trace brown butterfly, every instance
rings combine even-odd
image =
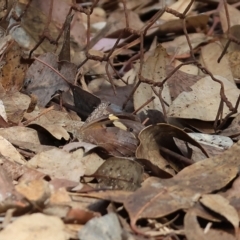
[[[91,143],[102,147],[108,151],[111,155],[118,156],[135,156],[135,151],[139,143],[138,136],[139,133],[144,127],[139,120],[138,117],[132,114],[110,114],[98,117],[91,117],[98,111],[95,111],[81,128],[78,132],[78,137],[83,141]]]

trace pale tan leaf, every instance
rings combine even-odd
[[[57,240],[67,240],[68,236],[64,229],[64,225],[61,219],[57,217],[53,216],[48,216],[41,213],[36,213],[29,215],[23,216],[17,219],[17,220],[10,224],[4,229],[0,233],[0,239],[3,240],[17,239],[20,240],[43,240],[41,239],[50,240],[54,239]]]
[[[192,91],[188,92],[183,92],[175,99],[170,107],[169,106],[168,116],[180,118],[197,119],[207,121],[214,121],[218,110],[221,98],[220,97],[220,84],[212,80],[210,76],[208,76],[201,79],[191,87]],[[223,82],[226,95],[233,105],[234,106],[239,96],[239,89],[232,83],[226,79],[220,76],[214,76],[218,79]],[[224,118],[229,112],[228,108],[224,105],[223,114]]]
[[[11,143],[1,136],[0,137],[0,153],[9,160],[15,162],[19,163],[24,164],[26,163],[25,159],[22,157],[16,149]]]
[[[49,175],[54,178],[63,178],[74,181],[79,181],[80,176],[84,175],[85,168],[81,160],[83,156],[83,151],[84,150],[80,149],[71,154],[64,151],[60,149],[51,149],[51,150],[43,152],[40,153],[34,156],[27,164],[30,167],[36,168],[40,171],[44,173]]]
[[[227,5],[228,11],[230,19],[230,27],[236,25],[240,24],[240,11],[234,7],[228,4]],[[227,32],[228,28],[227,20],[225,11],[224,4],[221,4],[219,11],[220,20],[222,25],[223,31],[223,32]]]
[[[234,83],[234,80],[229,61],[226,55],[221,59],[220,63],[217,62],[221,52],[223,51],[223,46],[219,43],[221,42],[212,42],[214,43],[210,43],[201,48],[201,56],[200,60],[204,67],[205,67],[214,75],[219,75],[227,79],[231,82]]]

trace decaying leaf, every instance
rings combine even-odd
[[[69,87],[65,80],[54,71],[50,67],[45,65],[50,65],[53,68],[58,71],[57,56],[51,53],[47,53],[40,56],[39,58],[42,62],[36,60],[30,67],[27,72],[25,78],[25,92],[33,94],[38,97],[38,106],[45,106],[55,94],[59,91],[68,91]],[[76,72],[76,66],[71,63],[66,62],[61,64],[61,68],[59,72],[70,82],[73,82]],[[42,92],[45,88],[44,93]],[[43,62],[46,63],[45,64],[41,63]]]
[[[95,175],[98,181],[98,188],[109,189],[113,189],[126,190],[133,191],[140,187],[141,182],[142,182],[143,173],[143,169],[141,165],[131,159],[123,158],[112,158],[114,157],[107,159],[98,169],[93,176]]]

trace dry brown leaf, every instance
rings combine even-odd
[[[228,56],[229,62],[233,77],[239,79],[240,79],[240,66],[239,68],[240,64],[240,51],[234,51],[228,54]]]
[[[166,179],[166,180],[154,178],[148,178],[143,184],[143,186],[125,200],[124,204],[130,216],[132,225],[134,225],[139,218],[159,218],[183,208],[186,209],[190,207],[193,203],[196,195],[211,192],[220,189],[230,182],[236,175],[238,171],[237,159],[240,151],[240,143],[238,143],[221,155],[198,162],[184,169],[178,174],[171,179]],[[229,159],[226,163],[225,159]]]
[[[36,130],[30,128],[19,126],[15,126],[7,128],[4,129],[0,129],[0,135],[12,143],[12,142],[17,141],[21,141],[28,142],[34,144],[40,144],[39,138]],[[17,131],[17,135],[16,133]]]
[[[46,174],[50,175],[51,178],[63,178],[74,181],[79,181],[79,178],[84,174],[85,168],[81,160],[82,156],[83,158],[83,153],[82,149],[80,149],[71,154],[64,151],[60,149],[51,149],[51,150],[43,152],[37,154],[32,158],[28,161],[27,166],[38,169],[40,171]]]
[[[165,48],[166,48],[168,54],[174,56],[174,58],[184,58],[188,57],[190,53],[190,49],[187,41],[185,36],[178,36],[180,37],[176,37],[174,40],[170,42],[166,42],[161,45]],[[211,38],[207,36],[203,33],[195,33],[191,34],[188,34],[193,50],[194,49],[200,45],[200,44],[208,42]]]
[[[29,125],[35,124],[44,128],[45,129],[52,135],[56,138],[60,140],[62,138],[63,138],[68,141],[69,137],[68,131],[74,133],[77,129],[81,127],[83,123],[81,122],[79,117],[79,121],[74,120],[70,117],[68,113],[60,111],[54,110],[49,111],[39,117],[38,117],[40,113],[45,110],[42,108],[34,108],[36,109],[32,112],[23,114],[27,121],[28,120],[35,119],[31,121],[30,121]]]
[[[161,82],[166,76],[166,66],[169,60],[165,49],[160,45],[159,44],[155,50],[154,55],[149,57],[148,58],[144,64],[142,69],[142,73],[141,73],[144,78],[151,80],[155,82]],[[145,83],[141,83],[134,94],[133,98],[134,100],[134,108],[137,109],[153,96],[155,96],[150,85]],[[142,111],[146,111],[149,109],[153,109],[162,111],[162,107],[160,103],[159,99],[154,99],[153,101],[148,104],[143,108],[142,107]],[[168,91],[168,87],[164,86],[163,98],[166,102],[170,103],[170,95]],[[139,66],[135,66],[137,67],[135,68],[139,70]]]
[[[0,137],[0,151],[1,155],[2,155],[11,161],[14,162],[22,164],[25,164],[26,162],[26,161],[19,153],[16,149],[11,143],[1,136]]]
[[[174,170],[178,172],[184,164],[176,159],[167,155],[167,154],[161,151],[160,147],[164,147],[176,153],[180,154],[178,149],[174,142],[173,138],[177,138],[192,144],[197,147],[201,149],[203,153],[207,154],[201,145],[191,138],[188,134],[176,127],[166,124],[158,124],[154,126],[149,126],[142,130],[139,135],[140,143],[139,147],[137,148],[136,155],[138,158],[142,158],[147,159],[153,164],[160,168],[162,170],[171,174],[171,175],[175,175]]]
[[[25,181],[30,181],[38,179],[42,179],[46,177],[46,175],[34,169],[26,167],[27,166],[16,162],[13,162],[2,156],[0,160],[1,162],[1,166],[7,174],[11,177],[11,181],[18,180],[18,182]]]
[[[47,9],[49,6],[49,4],[42,4],[42,2],[35,7],[31,3],[28,10],[23,15],[21,19],[21,25],[17,28],[11,28],[10,32],[12,36],[19,44],[19,45],[25,49],[30,50],[38,43],[39,37],[43,32],[45,25],[49,18],[38,8],[42,5],[46,5]],[[47,52],[53,52],[56,50],[56,46],[51,44],[47,39],[38,47],[34,53],[38,55]],[[55,40],[59,34],[59,30],[54,22],[51,20],[48,28],[52,38]],[[26,5],[21,2],[17,2],[19,3],[14,5],[14,10],[18,14],[15,17],[19,16],[26,9]],[[63,40],[63,35],[59,40],[58,44],[57,52],[60,51]],[[10,18],[10,24],[16,23],[16,19]],[[37,17],[37,22],[36,20]]]
[[[220,95],[220,84],[212,80],[210,75],[199,80],[198,82],[191,86],[192,92],[183,92],[175,99],[171,105],[168,110],[168,116],[171,117],[197,119],[205,121],[214,121],[216,117],[219,106],[221,100]],[[220,76],[214,76],[224,84],[225,95],[227,96],[229,101],[235,106],[237,100],[239,96],[239,89],[232,83],[226,79]],[[224,105],[223,113],[222,116],[225,117],[229,112],[229,111],[226,105]]]
[[[103,148],[110,154],[114,156],[122,156],[129,157],[134,156],[138,143],[137,137],[139,133],[144,127],[140,122],[137,116],[130,114],[120,114],[112,115],[114,114],[107,115],[103,112],[106,110],[107,111],[105,102],[103,103],[91,114],[83,126],[78,131],[77,138],[85,142],[89,142]]]
[[[116,11],[109,16],[108,19],[107,23],[112,23],[111,25],[111,29],[108,31],[107,36],[108,37],[114,37],[116,33],[122,30],[126,27],[126,22],[125,15],[124,11],[120,10],[121,11]],[[135,12],[128,10],[127,11],[129,22],[129,27],[135,30],[140,30],[144,25],[144,24],[140,19],[138,15]]]
[[[2,98],[3,103],[6,110],[7,116],[8,121],[14,123],[14,124],[18,124],[22,121],[24,114],[27,110],[31,102],[31,101],[30,97],[26,95],[19,92],[14,92],[16,93],[8,93],[3,97]]]
[[[234,83],[234,80],[230,65],[231,65],[229,60],[228,60],[227,56],[223,56],[220,63],[217,62],[218,59],[220,55],[218,54],[223,51],[223,47],[221,46],[220,42],[212,42],[214,43],[210,43],[201,48],[201,55],[200,60],[204,67],[205,67],[214,75],[219,75],[229,80],[229,81]]]
[[[234,119],[230,125],[220,133],[221,135],[231,137],[238,140],[240,137],[240,128],[239,124],[240,120],[240,114],[238,114]]]
[[[148,35],[153,35],[162,34],[160,35],[171,33],[182,33],[182,20],[180,19],[176,19],[169,21],[165,22],[159,21],[161,22],[152,26],[156,27],[152,29],[153,30],[148,31]],[[200,14],[196,16],[187,16],[186,19],[186,26],[187,30],[190,30],[200,28],[206,28],[209,20],[209,16],[206,14]],[[156,30],[154,29],[157,28]]]
[[[16,235],[18,240],[27,240],[25,239],[34,240],[43,240],[41,239],[50,240],[54,239],[57,240],[67,240],[68,236],[64,229],[64,225],[61,219],[57,217],[53,216],[48,216],[41,213],[34,213],[34,214],[23,216],[7,226],[5,229],[0,232],[0,238],[3,240],[7,240],[16,238]]]
[[[77,71],[76,65],[68,62],[61,63],[59,66],[57,56],[53,54],[48,52],[48,53],[42,55],[38,58],[42,61],[46,63],[45,64],[36,60],[34,62],[27,71],[25,79],[25,85],[24,90],[28,93],[34,94],[37,98],[39,106],[45,106],[52,98],[57,91],[66,91],[70,88],[66,81],[50,68],[44,64],[49,65],[53,68],[58,71],[58,67],[62,67],[59,72],[70,82],[73,82],[76,74],[76,69]]]
[[[3,165],[2,162],[3,157],[1,157],[0,162],[1,162],[0,171],[0,193],[1,197],[0,212],[1,213],[5,212],[10,209],[21,210],[23,210],[29,207],[29,202],[25,200],[23,196],[17,192],[14,188],[13,182],[8,173],[2,165]]]
[[[28,182],[22,182],[15,186],[16,191],[23,195],[24,196],[33,204],[37,204],[37,206],[44,206],[45,202],[49,199],[50,195],[50,190],[49,183],[42,179],[39,179]]]
[[[184,11],[187,7],[191,1],[192,0],[179,0],[172,4],[173,5],[167,6],[174,10],[179,11],[177,12],[183,13]],[[161,19],[168,21],[171,20],[178,18],[177,17],[169,13],[165,12],[161,17]],[[190,11],[194,8],[194,4],[192,4],[191,8],[188,10]]]
[[[209,231],[204,232],[204,229],[201,228],[199,222],[198,223],[197,213],[195,208],[191,208],[186,214],[184,220],[184,228],[186,236],[188,239],[197,240],[210,240],[214,239],[219,240],[223,240],[227,239],[232,240],[236,239],[234,236],[226,231],[211,228],[207,230]]]
[[[180,71],[185,73],[194,75],[198,75],[199,70],[195,65],[189,64],[188,65],[184,65],[179,69]],[[176,67],[180,65],[181,64],[183,63],[181,62],[180,61],[176,59],[174,62],[174,67]]]
[[[239,25],[240,23],[240,11],[233,6],[227,4],[228,11],[230,19],[230,27],[234,26],[235,25]],[[228,25],[225,11],[224,4],[221,4],[220,6],[219,13],[220,19],[222,26],[223,32],[226,33],[228,29]]]
[[[140,164],[135,161],[131,159],[123,158],[119,158],[114,157],[107,159],[98,169],[93,176],[96,175],[96,177],[98,181],[98,185],[97,187],[101,189],[117,189],[121,190],[134,191],[138,188],[140,187],[143,177],[143,168]]]
[[[239,222],[239,218],[238,213],[234,207],[230,205],[229,201],[225,198],[222,196],[218,194],[205,194],[201,197],[200,201],[204,206],[218,214],[219,214],[229,221],[233,226],[234,227],[236,236],[237,236],[238,232]]]
[[[3,60],[5,63],[1,69],[0,72],[0,82],[6,91],[10,91],[13,92],[18,91],[23,87],[24,79],[26,72],[27,68],[27,64],[26,63],[22,63],[21,60],[22,50],[16,42],[11,43],[11,47],[7,49],[7,51],[4,56]]]
[[[168,79],[166,84],[165,85],[169,88],[169,92],[171,97],[171,101],[174,101],[179,95],[180,94],[185,91],[186,92],[190,92],[192,91],[191,86],[193,86],[198,80],[202,78],[201,76],[194,75],[180,71],[181,70],[178,70]],[[173,69],[171,66],[168,66],[167,69],[167,73],[170,74]]]

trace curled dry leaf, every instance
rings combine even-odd
[[[36,125],[40,126],[46,130],[53,136],[57,139],[62,139],[68,140],[69,136],[68,131],[70,132],[74,131],[74,129],[82,125],[82,122],[78,121],[73,121],[69,115],[68,113],[55,110],[53,110],[44,113],[44,108],[36,108],[33,112],[29,113],[25,113],[25,117],[27,121],[30,120],[29,126],[30,125]],[[41,115],[42,111],[44,114]],[[30,119],[35,119],[33,120]]]
[[[234,119],[230,125],[220,133],[221,135],[231,137],[235,139],[235,140],[239,140],[240,138],[240,124],[239,126],[240,118],[240,114],[238,114]]]
[[[205,229],[202,229],[198,221],[198,216],[195,208],[191,208],[186,214],[184,220],[184,229],[187,239],[201,240],[204,239],[211,239],[226,240],[224,239],[233,240],[237,238],[230,233],[226,231],[218,229],[211,228],[206,231],[203,230]]]
[[[187,167],[171,179],[164,179],[149,178],[144,182],[142,187],[128,197],[124,203],[125,206],[130,216],[133,226],[139,218],[159,218],[176,211],[180,209],[186,209],[190,208],[194,201],[194,195],[199,194],[209,193],[222,188],[235,178],[238,171],[238,157],[240,153],[240,141],[231,148],[218,156],[201,161]]]
[[[185,132],[178,128],[167,124],[156,124],[158,125],[150,126],[141,131],[139,135],[140,143],[139,147],[137,148],[136,155],[137,158],[144,158],[149,160],[153,164],[164,171],[174,175],[174,171],[172,170],[178,171],[181,169],[182,165],[177,159],[169,157],[165,154],[161,153],[161,148],[159,147],[164,147],[171,150],[171,151],[179,153],[179,151],[176,146],[174,142],[173,137],[180,139],[200,148],[203,153],[207,156],[206,152],[202,146],[190,137]],[[172,168],[168,167],[171,166]]]
[[[222,196],[218,194],[206,194],[201,197],[200,202],[206,207],[214,212],[219,214],[229,221],[233,226],[235,230],[236,237],[237,237],[239,224],[239,218],[237,210],[232,206],[230,204],[228,200]]]

